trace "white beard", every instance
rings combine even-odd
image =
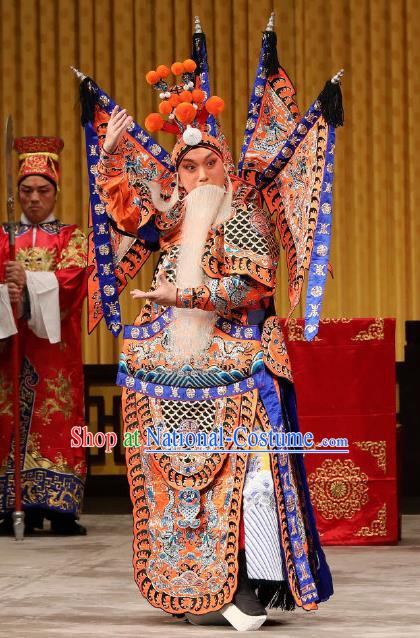
[[[228,193],[218,186],[212,185],[205,185],[194,189],[185,197],[185,214],[182,230],[182,235],[177,265],[176,285],[180,289],[201,286],[204,282],[204,273],[201,263],[204,248],[211,226],[222,222],[229,217],[231,208],[232,194],[232,189],[230,183]],[[187,309],[173,307],[173,321],[170,327],[170,342],[169,349],[174,361],[178,365],[189,363],[192,359],[198,362],[210,345],[217,316],[216,312],[197,309]]]

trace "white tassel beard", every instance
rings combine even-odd
[[[229,179],[229,187],[227,192],[215,185],[206,185],[193,189],[185,199],[185,214],[182,230],[182,235],[177,267],[176,284],[179,289],[199,286],[204,283],[204,272],[201,265],[201,261],[205,244],[211,226],[221,223],[230,216],[232,196],[232,188]],[[199,363],[210,345],[217,316],[216,312],[193,309],[176,308],[172,309],[174,318],[170,328],[170,355],[176,365],[181,366],[187,363]]]

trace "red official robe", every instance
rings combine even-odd
[[[26,320],[20,319],[18,325],[21,366],[20,400],[21,404],[21,438],[22,500],[25,508],[39,508],[78,516],[81,508],[86,472],[85,453],[83,449],[70,447],[71,427],[84,425],[84,396],[81,348],[81,317],[82,303],[87,291],[86,261],[87,249],[86,236],[74,225],[67,225],[55,220],[35,226],[22,224],[18,227],[16,239],[16,258],[28,272],[53,272],[58,281],[59,307],[61,322],[61,340],[51,344],[49,339],[36,336]],[[13,447],[11,352],[11,338],[0,339],[0,514],[14,508]],[[4,282],[4,262],[8,260],[8,238],[4,228],[0,227],[0,281]]]

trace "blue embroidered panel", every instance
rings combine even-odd
[[[290,547],[292,554],[302,602],[305,604],[318,601],[319,597],[313,576],[309,565],[308,556],[305,550],[299,533],[297,513],[298,496],[291,482],[292,463],[293,457],[289,454],[277,453],[278,465],[284,500],[284,510],[287,521],[287,527],[290,540]],[[259,393],[269,418],[272,429],[276,432],[286,432],[282,414],[282,408],[278,398],[273,378],[268,371],[264,371],[265,378]]]
[[[110,224],[106,217],[105,210],[97,192],[95,180],[100,151],[98,141],[98,137],[91,123],[87,123],[85,127],[86,148],[88,168],[93,235],[102,308],[105,321],[108,328],[114,336],[118,336],[122,326],[117,283],[115,272],[110,230]],[[170,172],[174,170],[168,153],[141,127],[134,121],[127,133]],[[100,108],[110,115],[115,106],[115,102],[98,86],[94,84],[95,92],[95,99]],[[138,235],[140,239],[154,243],[159,237],[153,222],[141,228]]]
[[[267,40],[263,37],[258,65],[248,108],[248,113],[244,136],[244,139],[238,164],[238,175],[242,176],[243,165],[245,157],[247,151],[260,114],[261,104],[267,81],[267,77],[263,70],[264,59],[266,54]]]
[[[329,125],[328,130],[325,165],[321,190],[320,206],[310,264],[305,309],[305,338],[309,341],[315,337],[318,331],[321,310],[327,276],[330,250],[332,218],[332,193],[334,162],[335,128]]]
[[[25,356],[22,362],[20,373],[20,462],[21,470],[23,470],[26,451],[36,397],[36,387],[39,382],[39,375],[30,360]],[[0,480],[0,498],[1,500],[0,511],[5,511],[14,505],[14,466],[15,458],[14,454],[9,454],[7,461],[6,473]],[[14,447],[14,432],[12,432],[11,443]]]
[[[116,279],[110,231],[110,223],[106,214],[104,206],[100,199],[96,186],[97,163],[99,158],[98,138],[92,124],[88,123],[85,127],[85,134],[89,180],[90,200],[93,238],[99,285],[100,297],[103,314],[107,327],[116,338],[122,329],[121,314],[118,293],[117,279]]]
[[[154,398],[184,401],[200,401],[242,394],[256,388],[260,388],[265,378],[265,369],[243,380],[231,384],[205,388],[179,387],[164,385],[160,385],[149,382],[142,381],[119,370],[116,382],[119,385]]]
[[[22,503],[25,509],[40,508],[78,516],[83,499],[84,483],[81,479],[73,474],[62,473],[42,468],[33,468],[26,470],[22,470]],[[0,488],[6,497],[4,511],[9,511],[14,508],[15,495],[14,482],[14,473],[8,470],[0,480]],[[36,490],[30,487],[36,486]]]
[[[136,325],[124,325],[124,338],[136,340],[140,341],[148,339],[162,331],[172,321],[173,315],[173,308],[168,308],[165,312],[160,315],[156,320],[151,323]],[[233,337],[244,340],[260,340],[261,335],[258,325],[241,325],[220,317],[216,320],[216,327]]]
[[[314,573],[319,602],[325,601],[334,593],[331,574],[320,541],[318,532],[309,489],[303,455],[298,454],[295,459],[295,475],[298,482],[298,491],[303,493],[304,508],[306,512],[309,534],[312,538],[313,548],[313,553],[316,558],[316,573]],[[285,426],[287,432],[300,432],[296,408],[296,396],[294,386],[283,379],[279,379],[281,402]]]

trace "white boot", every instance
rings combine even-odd
[[[229,603],[219,611],[215,612],[210,612],[202,615],[187,613],[185,615],[187,619],[191,624],[199,626],[211,625],[216,626],[226,626],[230,624],[238,631],[254,631],[260,628],[267,618],[267,615],[255,616],[251,616],[244,613],[233,603]]]
[[[254,590],[250,584],[248,578],[247,571],[245,549],[240,549],[238,555],[238,584],[233,601],[221,610],[222,615],[228,620],[233,627],[239,631],[251,631],[259,629],[266,620],[267,616],[266,610],[257,597]]]
[[[241,611],[235,604],[231,603],[222,608],[221,613],[237,631],[254,631],[260,628],[267,619],[267,614],[264,615],[254,616],[249,615]]]
[[[185,615],[189,622],[196,625],[221,625],[229,623],[238,631],[254,631],[260,628],[267,619],[267,614],[265,609],[259,600],[249,582],[247,574],[245,550],[239,550],[238,559],[238,583],[233,602],[226,605],[217,612],[211,612],[202,615],[187,613]]]

